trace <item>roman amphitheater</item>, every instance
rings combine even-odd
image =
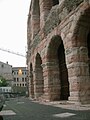
[[[90,0],[31,0],[31,2],[28,16],[27,27],[27,44],[28,48],[27,53],[27,64],[28,70],[29,90],[29,94],[30,98],[37,100],[48,101],[56,101],[65,100],[73,102],[75,102],[83,104],[90,103]]]

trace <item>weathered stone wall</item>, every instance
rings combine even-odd
[[[34,34],[31,29],[30,27],[28,34],[29,47],[27,54],[27,60],[29,75],[31,74],[30,71],[31,71],[30,64],[32,64],[33,83],[34,84],[30,83],[32,89],[30,94],[34,96],[35,99],[50,100],[54,100],[67,99],[71,101],[83,103],[89,103],[90,101],[90,70],[89,72],[90,67],[88,61],[88,60],[87,37],[90,31],[90,5],[88,0],[87,1],[81,0],[72,0],[72,2],[69,0],[64,0],[60,1],[57,5],[53,6],[52,0],[40,0],[38,5],[40,6],[40,31],[38,31],[38,34]],[[61,55],[60,49],[61,51],[62,49],[61,44],[64,45],[64,50]],[[32,7],[33,5],[31,3],[31,7],[30,11],[32,12]],[[38,65],[38,69],[41,69],[39,74],[37,68],[37,67]],[[38,60],[37,57],[38,53],[40,57]],[[62,82],[66,83],[64,87]],[[34,26],[33,29],[36,29],[37,27]],[[37,83],[37,75],[39,80]],[[34,20],[29,18],[30,21]],[[28,26],[29,28],[29,23]],[[62,68],[60,67],[63,66]]]

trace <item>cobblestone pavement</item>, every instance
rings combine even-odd
[[[90,111],[89,106],[80,106],[76,107],[73,105],[61,102],[40,102],[32,101],[26,98],[19,98],[14,99],[10,99],[9,101],[6,101],[6,103],[2,112],[0,112],[0,114],[3,118],[3,120],[90,120]],[[2,120],[1,117],[0,120]],[[75,109],[78,108],[80,109]]]

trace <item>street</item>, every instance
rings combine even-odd
[[[0,111],[0,114],[3,118],[3,120],[63,120],[61,119],[66,120],[90,120],[90,110],[80,110],[82,111],[74,110],[64,109],[64,108],[52,106],[50,105],[41,104],[38,102],[34,102],[30,100],[27,98],[13,98],[15,99],[10,99],[7,101],[6,102],[4,107],[2,111],[1,113]],[[0,120],[2,120],[1,117]]]

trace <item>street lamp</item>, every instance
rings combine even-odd
[[[21,75],[22,75],[22,71],[23,70],[19,69],[18,74]]]

